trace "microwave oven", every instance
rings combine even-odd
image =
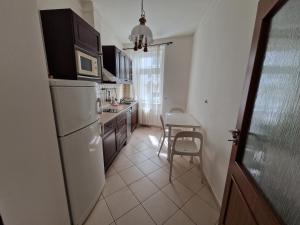
[[[101,71],[101,67],[100,62],[101,64],[100,56],[98,57],[93,56],[82,51],[78,49],[76,49],[75,52],[76,58],[76,62],[77,72],[79,76],[81,76],[99,79],[101,76],[100,77]]]

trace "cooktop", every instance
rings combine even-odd
[[[116,113],[117,113],[121,110],[110,108],[105,108],[104,107],[103,112]]]

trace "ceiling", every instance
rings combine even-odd
[[[144,0],[144,9],[146,13],[147,25],[152,29],[154,39],[165,38],[190,34],[193,34],[202,16],[212,0]],[[103,18],[105,18],[106,22],[113,30],[123,43],[129,43],[128,37],[133,27],[138,24],[138,20],[141,13],[141,0],[93,0],[99,5],[98,9]]]

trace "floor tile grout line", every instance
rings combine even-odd
[[[116,221],[125,215],[133,209],[137,207],[139,205],[140,205],[140,203],[137,205],[135,206],[129,210],[123,213],[122,215],[115,219],[112,214],[111,212],[111,215],[112,217],[115,223],[116,223]],[[126,188],[132,193],[132,192],[128,186],[124,187],[120,190],[120,191]],[[108,208],[109,208],[110,211],[110,209],[108,203],[106,202]],[[139,202],[137,198],[134,196],[134,197],[137,201],[138,202]],[[105,199],[105,201],[108,201],[106,199]],[[117,193],[116,191],[115,193]]]
[[[113,223],[115,223],[115,220],[112,214],[112,212],[105,198],[104,199],[104,195],[103,197],[104,201],[108,209],[112,219],[113,219]]]
[[[195,165],[189,168],[182,174],[175,178],[175,177],[172,178],[173,180],[178,182],[193,193],[193,195],[180,207],[167,195],[166,194],[163,190],[166,186],[170,184],[170,182],[164,186],[160,187],[155,183],[152,180],[149,176],[154,173],[161,169],[166,172],[163,168],[163,167],[167,167],[169,165],[162,165],[164,166],[159,165],[153,161],[152,160],[155,156],[148,157],[147,155],[144,155],[147,159],[137,164],[144,164],[142,163],[148,160],[149,160],[157,166],[160,167],[148,174],[144,174],[138,167],[136,163],[132,162],[129,157],[132,154],[126,155],[126,153],[122,155],[127,158],[133,165],[123,170],[125,170],[135,166],[144,176],[129,184],[128,183],[127,185],[122,176],[120,176],[121,171],[117,171],[114,167],[115,172],[119,175],[124,182],[126,186],[130,191],[139,203],[139,204],[130,210],[125,213],[116,220],[115,220],[113,216],[111,215],[114,221],[115,222],[122,217],[132,210],[141,205],[153,221],[156,225],[156,223],[152,217],[143,205],[143,203],[159,192],[159,191],[163,193],[165,197],[173,202],[178,209],[174,214],[173,214],[165,221],[162,223],[164,224],[171,218],[179,211],[182,211],[194,224],[194,221],[182,210],[185,205],[189,202],[190,202],[193,197],[197,196],[207,205],[211,208],[218,211],[214,208],[206,201],[199,196],[199,191],[204,188],[206,184],[204,183],[200,189],[196,192],[183,184],[178,179],[183,176],[187,173],[192,171],[191,170],[197,165]],[[132,190],[131,191],[130,185],[131,185],[139,181],[145,178],[147,178],[156,188],[157,186],[158,191],[152,194],[142,201],[140,201]],[[143,154],[143,149],[139,150],[136,148],[139,151],[136,153],[141,153]],[[187,168],[181,164],[178,161],[180,167]],[[119,190],[111,194],[113,194],[125,188],[126,187],[124,187]],[[155,150],[155,148],[150,146],[151,149]],[[103,197],[103,198],[107,204],[106,200],[104,196]],[[135,146],[131,145],[132,146],[135,148]]]
[[[142,202],[138,199],[134,192],[129,188],[131,187],[128,187],[132,193],[136,198],[138,202],[139,202],[141,206],[146,212],[154,223],[157,225],[156,221],[154,220],[146,208],[144,207],[143,202],[147,201],[145,200]],[[147,199],[151,198],[151,196],[152,196],[156,193],[154,193],[148,198]]]

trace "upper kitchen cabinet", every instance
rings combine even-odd
[[[101,45],[100,33],[99,33],[91,26],[85,21],[80,17],[77,14],[73,13],[73,14],[74,36],[76,45],[81,47],[82,48],[87,49],[91,51],[101,53],[102,50]]]
[[[100,33],[97,31],[85,21],[70,9],[55,9],[51,10],[40,10],[42,27],[47,58],[49,74],[52,77],[58,79],[69,79],[73,80],[82,79],[101,81],[102,71],[102,50],[100,38]]]
[[[132,82],[132,60],[123,52],[115,46],[102,46],[103,56],[103,64],[104,68],[110,72],[113,75],[118,78],[118,80],[122,83],[127,83]]]

